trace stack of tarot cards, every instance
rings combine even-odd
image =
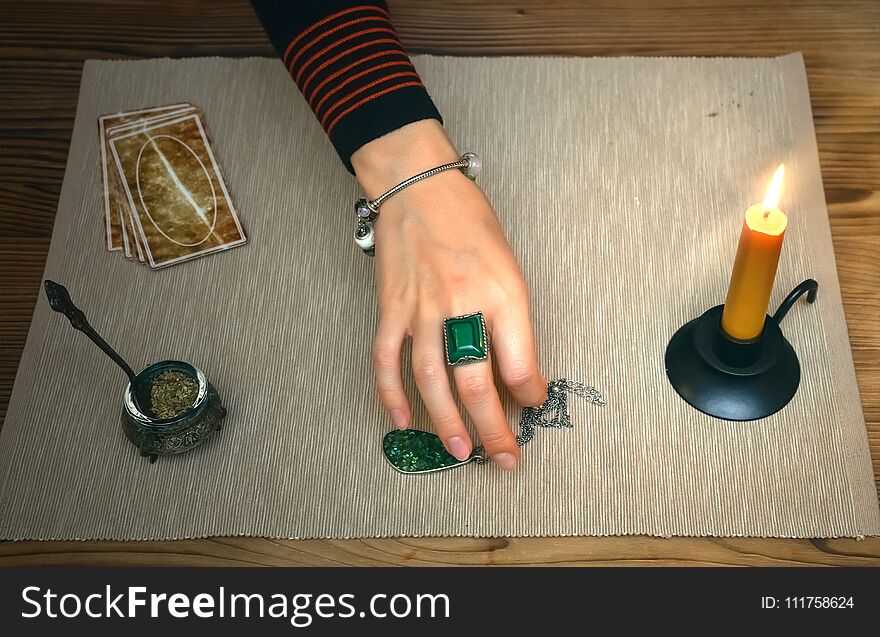
[[[202,114],[194,105],[184,103],[141,110],[105,115],[99,117],[106,244],[108,251],[118,251],[155,269],[244,244],[247,240],[205,131]]]

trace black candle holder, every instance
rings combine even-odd
[[[761,335],[753,341],[743,342],[729,337],[721,327],[722,304],[711,308],[701,316],[683,325],[671,338],[665,353],[665,365],[668,378],[679,395],[688,403],[705,414],[726,420],[737,421],[755,420],[772,415],[787,405],[797,391],[800,380],[800,366],[797,355],[780,328],[780,324],[797,299],[806,293],[808,303],[814,303],[819,283],[808,278],[790,292],[772,317],[768,315]]]

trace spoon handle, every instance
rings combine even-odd
[[[74,329],[82,332],[91,339],[94,343],[123,369],[128,376],[133,386],[135,385],[136,374],[119,354],[91,327],[82,311],[72,302],[68,290],[62,285],[50,280],[45,280],[44,285],[45,291],[51,308],[67,317]]]

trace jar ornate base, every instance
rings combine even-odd
[[[139,450],[141,456],[146,457],[153,463],[161,456],[182,453],[198,446],[206,441],[222,428],[222,423],[227,413],[214,386],[209,383],[202,372],[189,364],[179,361],[163,361],[150,366],[137,375],[147,381],[170,369],[182,371],[197,379],[199,383],[199,395],[191,408],[173,418],[161,420],[149,417],[139,411],[132,397],[130,384],[126,389],[122,414],[122,425],[125,435]]]

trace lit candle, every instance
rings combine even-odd
[[[737,340],[748,341],[757,338],[762,332],[776,273],[787,222],[787,216],[777,208],[784,174],[784,165],[779,165],[768,189],[763,203],[748,207],[740,238],[721,321],[722,328],[727,335]]]

